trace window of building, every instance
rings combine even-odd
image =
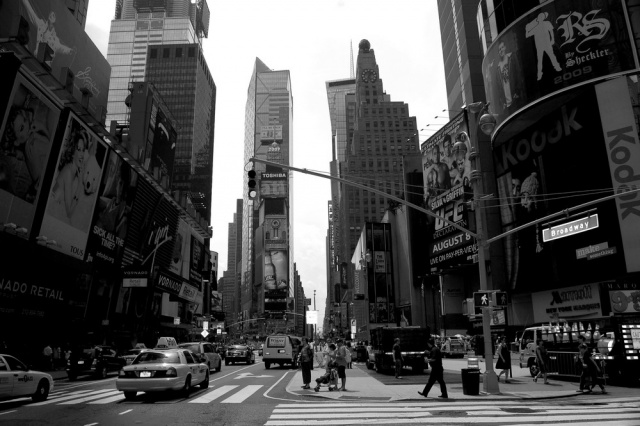
[[[158,49],[154,48],[150,50],[150,58],[152,59],[156,59],[157,57],[157,50]]]
[[[370,95],[369,90],[366,90],[365,92],[365,96],[369,96]]]
[[[181,58],[183,57],[182,52],[182,48],[176,48],[176,56],[177,58]]]
[[[390,108],[386,108],[387,115],[388,114],[392,113],[391,112],[391,109]]]
[[[188,50],[188,57],[195,57],[195,47],[189,47]]]
[[[163,51],[163,58],[169,58],[170,56],[170,49],[168,48],[164,48]]]
[[[377,104],[378,102],[378,100],[374,98],[373,100],[373,104]]]
[[[373,90],[373,96],[377,96],[377,91],[375,90]]]
[[[366,130],[370,130],[370,123],[368,122],[365,123],[365,128]]]

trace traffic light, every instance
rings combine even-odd
[[[255,170],[253,169],[252,169],[247,172],[248,180],[247,187],[248,185],[248,195],[249,199],[254,199],[257,195],[257,184],[256,177],[257,175]]]

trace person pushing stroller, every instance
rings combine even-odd
[[[327,386],[330,391],[336,390],[338,385],[338,376],[336,360],[336,347],[333,343],[328,346],[328,351],[324,355],[324,364],[326,368],[325,374],[316,379],[317,386],[314,389],[317,393],[323,385]]]

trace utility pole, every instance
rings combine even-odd
[[[313,338],[315,341],[317,334],[317,317],[318,319],[316,308],[316,290],[314,290],[314,294],[313,299],[314,304],[313,306],[316,313],[316,322],[314,325],[314,333]]]

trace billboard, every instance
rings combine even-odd
[[[534,322],[548,322],[552,320],[556,321],[558,317],[566,319],[591,318],[598,318],[602,317],[602,309],[600,297],[600,288],[598,284],[588,284],[584,285],[562,288],[553,290],[531,293],[534,318]]]
[[[93,117],[102,122],[106,113],[107,100],[111,68],[109,64],[74,17],[65,6],[64,2],[45,0],[16,0],[0,2],[0,38],[14,38],[36,57],[40,57],[51,69],[51,75],[62,76],[67,67],[74,76],[73,87],[73,95],[80,102],[87,100],[86,107]]]
[[[202,282],[202,271],[204,267],[204,255],[205,251],[204,244],[195,235],[191,234],[190,245],[190,260],[189,279],[191,283],[197,286],[199,290],[201,290]]]
[[[221,292],[215,291],[211,291],[210,306],[210,311],[213,312],[222,312],[223,310],[223,293]]]
[[[177,232],[175,238],[171,260],[168,269],[173,273],[187,279],[189,278],[190,256],[190,246],[191,242],[190,237],[190,227],[184,220],[179,219]]]
[[[69,111],[62,142],[55,166],[55,170],[39,235],[47,237],[49,241],[48,247],[78,259],[84,260],[87,241],[90,231],[90,227],[98,197],[98,190],[100,186],[103,168],[107,159],[108,147],[73,113]],[[50,241],[55,239],[55,245]]]
[[[485,89],[492,113],[496,115],[498,125],[516,111],[540,99],[566,89],[609,76],[639,69],[634,53],[630,27],[622,0],[605,0],[597,2],[589,2],[582,0],[554,0],[533,9],[503,31],[488,50],[482,63]]]
[[[424,200],[428,209],[440,216],[465,228],[469,227],[466,208],[466,201],[471,198],[472,191],[470,184],[471,165],[469,155],[471,151],[466,114],[464,110],[421,145],[424,186]],[[430,245],[430,266],[435,267],[444,267],[448,264],[472,263],[476,252],[475,242],[466,235],[440,219],[430,219],[430,226],[432,237]]]
[[[177,140],[177,132],[175,131],[171,122],[162,111],[158,107],[155,123],[155,129],[151,154],[151,169],[157,181],[162,183],[163,187],[170,187],[173,173],[173,167],[175,152],[175,148]],[[166,179],[166,183],[162,181]]]
[[[282,132],[283,125],[264,125],[260,127],[260,141],[282,141],[283,137]]]
[[[19,228],[27,228],[26,238],[30,236],[36,206],[41,195],[41,187],[61,112],[20,75],[17,75],[10,94],[5,114],[0,123],[0,222],[5,223],[14,223]]]
[[[97,203],[93,219],[93,223],[88,242],[87,251],[93,262],[120,266],[124,249],[124,243],[129,225],[129,217],[133,203],[138,175],[115,151],[110,150],[108,156],[102,181],[98,193]]]
[[[286,250],[266,250],[264,257],[264,278],[263,283],[264,287],[265,303],[264,307],[265,311],[278,311],[286,309],[286,303],[289,292],[289,286],[288,273],[289,269],[288,254]]]

